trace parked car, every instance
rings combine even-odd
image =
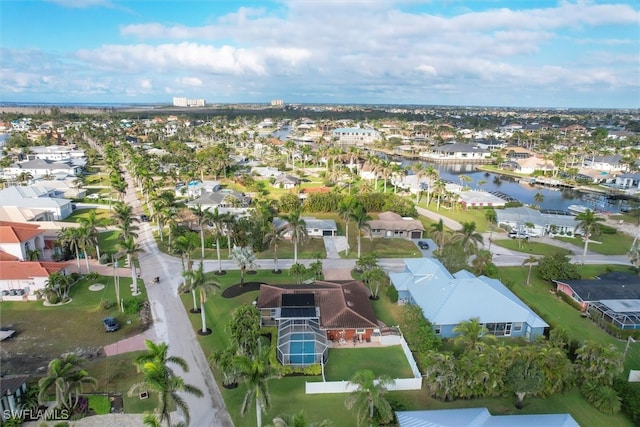
[[[424,241],[419,241],[418,244],[419,248],[423,250],[425,250],[429,249],[429,245],[428,242]]]
[[[147,222],[149,221],[149,217],[145,214],[141,214],[143,215],[140,215],[140,220],[143,222]]]
[[[120,326],[117,320],[113,317],[108,317],[104,319],[103,318],[103,323],[106,332],[114,332],[118,330],[119,330]]]
[[[521,231],[511,230],[509,233],[509,237],[513,239],[527,239],[529,238],[529,234],[527,232]]]

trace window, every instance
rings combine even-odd
[[[513,323],[513,331],[516,332],[520,332],[522,329],[523,323],[521,322],[515,322],[517,323]]]
[[[434,325],[434,330],[436,335],[440,335],[441,333],[441,325]]]
[[[365,329],[356,329],[356,331],[355,331],[357,335],[364,335],[365,333]]]

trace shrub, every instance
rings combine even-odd
[[[107,253],[102,253],[99,259],[99,263],[102,264],[106,264],[110,263],[112,258],[111,254]]]
[[[622,400],[621,409],[630,416],[636,425],[640,425],[640,386],[636,384],[632,384],[622,379],[614,379],[613,388],[614,388]]]
[[[599,224],[599,228],[601,233],[603,234],[612,235],[617,233],[617,230],[613,227],[607,226],[609,225]]]
[[[388,285],[387,288],[386,293],[389,299],[392,303],[397,303],[399,297],[397,289],[392,285]]]
[[[128,299],[125,299],[123,302],[124,312],[127,314],[137,314],[139,311],[141,307],[141,301],[137,298],[132,298]]]

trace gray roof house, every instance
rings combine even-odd
[[[421,221],[411,218],[403,217],[393,212],[388,211],[379,214],[379,218],[370,220],[368,224],[370,228],[371,237],[404,238],[420,239],[423,235],[424,227]]]
[[[37,159],[27,161],[18,163],[4,169],[4,175],[8,177],[16,177],[22,173],[27,173],[36,178],[49,175],[63,178],[67,176],[75,176],[80,175],[81,167],[67,162],[54,162],[47,160]]]
[[[231,213],[234,215],[246,215],[252,200],[252,199],[243,193],[226,190],[210,192],[205,192],[198,197],[186,203],[186,207],[193,208],[200,205],[203,210],[208,210],[212,211],[218,207],[219,213]]]
[[[51,189],[41,186],[12,186],[0,190],[0,200],[3,207],[10,207],[23,208],[44,213],[44,217],[40,216],[41,220],[49,221],[66,219],[72,212],[72,204],[70,200],[62,198],[62,192],[55,189]]]
[[[538,210],[526,207],[515,207],[496,210],[497,222],[498,225],[504,225],[512,229],[524,231],[534,232],[540,236],[550,234],[559,234],[569,232],[575,232],[578,222],[573,215],[566,211],[546,210]],[[529,223],[534,225],[533,229],[527,230],[525,225]]]
[[[570,414],[537,414],[515,415],[501,415],[495,416],[490,414],[487,408],[463,408],[459,409],[422,410],[414,411],[396,411],[399,427],[505,427],[509,426],[528,427],[580,427]]]
[[[304,220],[307,230],[307,236],[312,237],[337,236],[337,225],[334,219],[318,219],[314,217],[303,217],[300,219]],[[274,224],[277,229],[281,229],[287,226],[287,221],[277,217],[273,219]],[[285,237],[290,238],[290,233],[285,233]]]
[[[422,308],[424,315],[432,324],[437,334],[443,338],[455,337],[454,328],[459,324],[472,318],[478,318],[487,329],[489,334],[497,336],[509,336],[533,339],[543,334],[549,325],[498,280],[483,276],[477,277],[464,269],[452,275],[437,259],[428,258],[404,259],[405,271],[389,274],[393,286],[398,290],[399,302],[418,305]]]
[[[294,176],[287,174],[281,174],[276,176],[273,185],[275,187],[287,189],[291,189],[300,183],[300,179]]]

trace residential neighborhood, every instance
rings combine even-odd
[[[465,111],[428,109],[416,114],[379,109],[379,118],[362,120],[347,109],[339,120],[321,116],[322,108],[291,107],[285,116],[267,107],[248,106],[230,122],[223,112],[210,116],[160,109],[122,119],[100,112],[53,120],[45,113],[21,119],[9,111],[1,114],[7,132],[0,159],[3,187],[0,192],[0,275],[2,415],[7,423],[36,389],[36,407],[65,409],[80,419],[116,415],[142,426],[144,413],[197,425],[263,425],[294,405],[312,420],[328,419],[338,426],[363,425],[351,402],[355,396],[367,396],[366,383],[382,393],[368,425],[476,425],[634,425],[633,397],[639,393],[640,347],[638,188],[640,117],[634,112],[582,115],[553,111]],[[167,414],[159,409],[148,366],[138,361],[181,367],[167,375],[184,385]],[[260,366],[260,388],[270,390],[270,403],[252,401],[258,415],[247,415],[239,403],[251,385],[247,382],[250,366]],[[52,379],[59,364],[78,367],[80,387],[60,396]],[[614,123],[628,123],[629,132],[618,138]],[[471,126],[473,114],[491,118],[482,126]],[[560,403],[566,394],[576,401],[576,409]],[[57,130],[43,138],[41,124]],[[35,341],[52,350],[33,351]],[[58,328],[61,317],[70,327]]]

